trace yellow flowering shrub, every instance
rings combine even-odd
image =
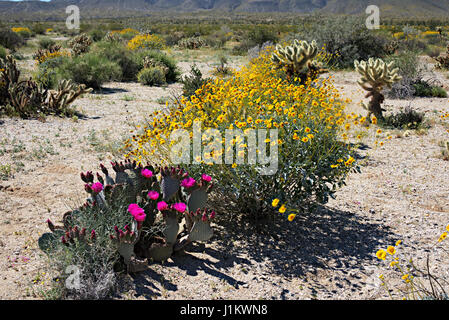
[[[71,55],[69,51],[67,50],[59,50],[54,52],[48,51],[50,50],[45,50],[40,54],[36,56],[36,60],[38,64],[41,64],[49,60],[50,60],[61,57],[70,57]]]
[[[30,37],[32,33],[30,29],[26,27],[15,27],[11,28],[12,31],[18,34],[24,38],[28,38]]]
[[[292,221],[297,213],[308,214],[317,203],[325,203],[344,182],[346,174],[357,167],[353,146],[346,142],[352,136],[346,125],[354,126],[362,124],[364,120],[357,115],[345,113],[345,105],[337,89],[333,86],[331,78],[326,78],[306,81],[304,85],[299,85],[299,79],[287,80],[283,71],[276,69],[270,60],[270,52],[266,52],[235,73],[228,79],[217,79],[207,82],[190,97],[183,97],[173,105],[168,105],[167,111],[156,111],[150,115],[146,124],[126,142],[127,157],[140,161],[161,162],[170,163],[169,151],[177,142],[170,139],[170,134],[177,129],[185,129],[192,138],[196,123],[201,123],[203,152],[197,157],[191,148],[190,165],[182,165],[190,172],[205,172],[215,176],[219,184],[216,189],[221,195],[221,203],[225,198],[231,211],[232,206],[241,213],[252,217],[273,212],[273,206],[281,205],[278,211]],[[258,157],[268,151],[270,157],[278,147],[277,168],[269,174],[261,174],[260,165],[249,162],[250,145],[248,138],[253,129],[257,131],[259,142],[257,149]],[[236,157],[230,161],[223,160],[229,147],[225,138],[227,129],[242,130],[229,140],[231,148],[237,147]],[[225,148],[209,151],[211,144],[218,138],[219,142],[224,142]],[[207,128],[218,130],[220,136],[213,135]],[[238,157],[247,158],[242,164],[237,161]],[[261,130],[267,130],[266,136]]]
[[[132,50],[145,49],[163,49],[165,45],[164,39],[156,35],[146,34],[142,34],[144,35],[138,35],[133,38],[129,41],[127,45],[128,49]]]

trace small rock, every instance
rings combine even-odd
[[[369,211],[369,213],[374,214],[375,214],[375,210],[371,208]]]

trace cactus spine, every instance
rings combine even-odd
[[[386,111],[380,106],[384,101],[384,96],[381,92],[385,86],[390,87],[395,82],[401,80],[401,78],[398,73],[399,68],[393,68],[393,62],[385,63],[381,58],[375,59],[371,58],[367,61],[354,61],[355,70],[363,76],[358,82],[361,87],[368,92],[366,98],[372,97],[368,105],[363,104],[364,108],[368,110],[368,118],[370,118],[372,114],[379,119],[383,119],[382,111]]]

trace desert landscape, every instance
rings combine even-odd
[[[0,28],[0,299],[159,299],[330,300],[447,299],[449,275],[445,264],[449,263],[445,241],[449,226],[449,25],[449,19],[430,17],[409,21],[391,18],[377,30],[368,30],[360,17],[300,17],[297,23],[285,23],[283,17],[273,14],[264,25],[265,15],[248,15],[247,22],[225,23],[214,17],[196,24],[184,17],[167,21],[156,18],[91,19],[82,22],[81,30],[67,30],[64,22],[2,21]],[[181,126],[188,131],[197,118],[223,132],[226,128],[279,129],[280,169],[273,177],[256,176],[252,166],[232,164],[210,165],[204,155],[202,163],[185,165],[184,171],[163,168],[172,165],[164,153],[166,133]],[[82,268],[81,282],[88,281],[82,290],[65,287],[68,264]]]

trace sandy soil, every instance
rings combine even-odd
[[[377,260],[374,254],[380,248],[402,239],[405,245],[401,252],[412,255],[422,264],[430,246],[434,243],[449,222],[449,162],[437,157],[440,152],[439,142],[449,139],[446,129],[438,119],[439,111],[449,112],[449,99],[426,98],[406,101],[387,100],[385,105],[397,107],[411,105],[414,109],[424,112],[432,124],[431,128],[421,134],[392,132],[393,139],[382,147],[362,149],[359,154],[368,157],[361,174],[350,174],[346,185],[337,194],[337,199],[330,202],[315,215],[300,217],[291,232],[284,232],[285,226],[279,225],[275,236],[241,231],[251,227],[233,226],[218,226],[212,242],[192,247],[182,255],[174,257],[162,265],[154,263],[148,271],[133,277],[134,288],[123,294],[123,298],[158,299],[383,299],[388,297],[378,278],[379,274],[389,275],[388,267]],[[0,184],[0,299],[40,299],[51,280],[45,272],[45,258],[36,246],[40,234],[47,231],[45,220],[59,221],[63,213],[84,197],[79,172],[97,168],[97,162],[115,158],[122,140],[133,127],[170,95],[181,93],[181,84],[174,84],[164,88],[146,87],[131,83],[108,83],[102,94],[90,94],[75,102],[77,108],[85,117],[66,119],[49,117],[44,121],[0,118],[0,165],[9,167],[11,172],[3,175]],[[359,104],[364,94],[354,83],[358,76],[353,72],[341,72],[333,75],[337,86],[344,96],[351,99],[350,110],[363,112]],[[439,251],[431,260],[435,273],[448,279],[447,271],[440,267],[449,263],[449,257]],[[447,74],[437,73],[438,77],[445,88],[449,89]],[[185,73],[190,67],[186,61],[179,64]],[[199,63],[201,69],[210,71],[210,65]],[[400,285],[401,279],[395,279],[392,283]]]

